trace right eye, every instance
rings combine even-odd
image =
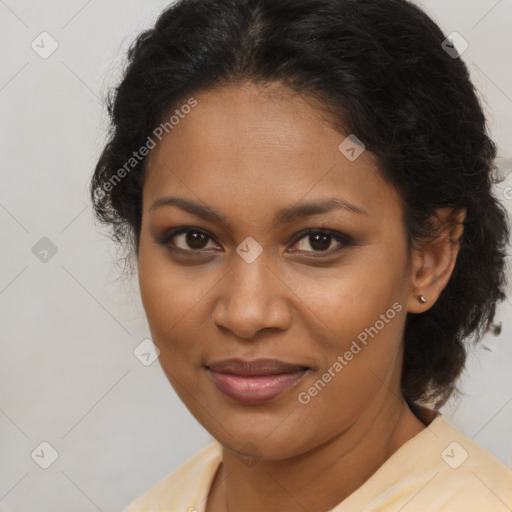
[[[212,249],[207,247],[208,240],[214,240],[207,232],[201,229],[189,226],[187,227],[180,227],[171,229],[166,232],[158,239],[158,243],[170,249],[176,248],[182,251],[193,252],[198,252],[204,250],[210,250]]]

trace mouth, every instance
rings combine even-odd
[[[303,365],[290,363],[273,359],[261,359],[253,361],[246,361],[239,359],[230,359],[211,363],[206,368],[214,384],[223,394],[239,403],[253,404],[271,401],[289,390],[297,384],[311,368]]]

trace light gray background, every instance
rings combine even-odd
[[[116,84],[127,47],[141,30],[150,26],[168,2],[157,0],[46,0],[0,0],[0,106],[2,125],[0,141],[2,182],[0,193],[0,215],[2,254],[0,270],[1,346],[0,373],[0,511],[47,512],[117,511],[212,440],[183,406],[164,377],[158,362],[145,368],[132,352],[149,333],[138,294],[137,282],[119,280],[114,246],[94,223],[87,193],[88,181],[105,138],[107,122],[102,100],[109,87]],[[512,112],[512,30],[512,0],[425,0],[422,4],[447,33],[458,31],[470,44],[464,56],[485,105],[493,135],[499,146],[503,169],[510,169]],[[467,396],[443,409],[443,413],[464,432],[512,468],[512,364],[512,309],[507,302],[497,315],[503,329],[500,337],[488,336],[483,345],[473,351],[461,385]],[[42,59],[30,46],[43,30],[49,32],[60,46],[48,59]],[[58,451],[58,459],[45,471],[30,456],[44,440]],[[44,264],[32,253],[32,247],[44,236],[57,246],[57,253]],[[497,189],[510,211],[512,192],[505,193],[512,180],[506,181]]]

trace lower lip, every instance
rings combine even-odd
[[[307,371],[306,369],[297,372],[272,375],[258,376],[244,376],[221,373],[209,370],[212,380],[219,390],[233,400],[243,403],[251,404],[269,401],[286,392],[302,379]]]

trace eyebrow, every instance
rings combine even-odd
[[[362,208],[339,198],[330,198],[311,202],[301,203],[284,208],[277,212],[273,223],[284,224],[306,217],[329,212],[336,209],[343,209],[351,212],[355,214],[368,215],[368,212]],[[215,210],[203,204],[187,199],[175,196],[168,196],[157,199],[150,207],[150,212],[160,207],[173,205],[187,212],[207,220],[222,223],[226,222],[227,218]]]

